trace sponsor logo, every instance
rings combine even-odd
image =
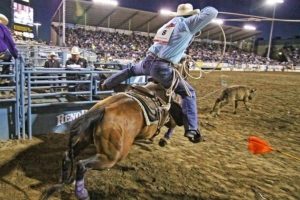
[[[14,24],[14,30],[16,31],[27,32],[32,33],[33,31],[32,27],[26,26],[24,25]]]
[[[57,116],[56,115],[57,121],[57,125],[55,126],[59,126],[65,123],[70,122],[78,118],[82,115],[86,113],[88,111],[86,110],[82,110],[82,111],[71,113],[65,114],[61,114]]]

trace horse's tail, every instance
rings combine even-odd
[[[88,130],[95,122],[100,121],[101,121],[104,115],[104,108],[99,108],[101,109],[97,109],[91,110],[89,111],[72,122],[72,123],[70,127],[70,136],[69,145],[73,144],[72,143],[72,141],[74,137],[79,135],[79,134],[84,132]],[[70,149],[71,146],[69,146]]]
[[[94,125],[95,122],[100,121],[101,121],[104,115],[104,108],[99,109],[91,110],[86,113],[75,120],[71,125],[70,129],[69,146],[69,153],[68,157],[70,158],[71,166],[71,168],[68,180],[67,182],[71,183],[71,180],[74,168],[74,153],[73,148],[75,143],[74,138],[76,136],[87,131],[90,127]]]

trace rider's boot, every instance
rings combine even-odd
[[[184,135],[186,137],[192,142],[194,143],[198,143],[204,140],[203,139],[203,138],[200,131],[198,130],[187,130]]]

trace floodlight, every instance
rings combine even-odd
[[[252,30],[252,31],[256,30],[256,27],[252,25],[247,24],[246,26],[245,24],[243,28],[246,30]]]
[[[41,23],[37,22],[33,23],[34,26],[41,26]]]
[[[212,23],[222,25],[224,22],[224,20],[222,19],[216,18],[212,20]]]
[[[167,9],[161,9],[160,12],[160,14],[165,15],[171,15],[173,12],[171,10]]]
[[[274,5],[284,3],[284,0],[266,0],[266,4],[269,5]]]
[[[43,25],[42,24],[38,22],[35,22],[31,24],[34,25],[36,29],[36,35],[38,39],[39,36],[39,26]]]
[[[116,6],[118,5],[118,1],[114,0],[93,0],[94,3],[100,3],[109,5]]]

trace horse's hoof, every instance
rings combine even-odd
[[[166,146],[169,142],[168,139],[164,138],[161,138],[159,141],[159,146],[162,147]]]
[[[75,195],[78,200],[90,200],[88,192],[84,187],[83,189],[79,191],[80,190],[75,190]]]
[[[84,186],[84,180],[82,179],[83,180],[76,181],[75,186],[75,197],[76,195],[77,199],[82,200],[88,200],[90,199],[89,196],[87,189]]]

